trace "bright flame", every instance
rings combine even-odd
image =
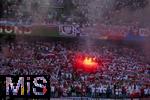
[[[94,59],[91,58],[88,58],[86,57],[83,62],[83,64],[89,66],[94,66],[98,64],[92,60]]]
[[[76,57],[76,59],[74,67],[76,70],[80,70],[80,69],[86,72],[95,72],[99,66],[99,64],[96,58],[97,57],[88,57],[86,56],[80,57],[80,55]]]

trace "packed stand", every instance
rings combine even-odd
[[[31,42],[22,41],[18,42],[12,42],[1,46],[0,61],[0,74],[3,75],[51,75],[50,83],[51,81],[51,97],[64,97],[77,96],[100,97],[146,97],[150,95],[150,64],[147,62],[145,62],[145,57],[142,51],[136,49],[138,48],[125,46],[109,43],[104,44],[100,43],[101,44],[91,46],[92,50],[85,49],[84,43],[80,43],[80,44],[72,42],[68,43],[62,41],[44,42]],[[92,72],[90,73],[83,70],[74,70],[74,63],[76,58],[76,54],[84,55],[87,54],[96,57],[101,63],[98,68],[96,72]]]

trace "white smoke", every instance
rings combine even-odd
[[[110,19],[112,23],[119,24],[119,25],[124,24],[131,25],[129,24],[137,23],[143,27],[146,27],[150,25],[148,21],[150,16],[150,3],[148,4],[147,2],[147,4],[144,8],[140,8],[140,7],[136,9],[132,9],[132,10],[127,7],[121,8],[121,10],[115,11],[114,10],[112,16],[111,14],[111,19]],[[135,4],[136,6],[136,3]]]
[[[94,37],[96,34],[94,32],[95,29],[93,25],[95,25],[99,23],[104,20],[104,19],[103,15],[111,10],[112,10],[114,2],[114,0],[74,0],[74,3],[78,5],[78,11],[82,12],[88,19],[89,24],[92,24],[88,27],[85,27],[87,28],[83,30],[87,31],[87,33]],[[86,40],[85,47],[83,48],[87,49],[91,51],[93,51],[92,47],[93,43],[93,41],[91,39],[87,38]]]
[[[52,0],[24,0],[20,6],[19,7],[18,13],[21,15],[27,14],[28,15],[29,15],[34,22],[41,23],[44,19],[45,18],[48,16],[50,9],[50,8],[52,4]]]
[[[79,11],[83,13],[88,19],[90,22],[95,23],[95,22],[103,20],[103,17],[102,17],[104,13],[112,8],[114,3],[114,0],[73,0],[74,4],[76,4],[79,6],[77,7]]]
[[[88,7],[88,12],[87,16],[90,21],[94,22],[94,23],[98,21],[102,21],[103,19],[103,15],[106,11],[107,13],[109,9],[110,11],[113,6],[113,4],[114,0],[94,0],[90,3],[89,3],[87,7]]]

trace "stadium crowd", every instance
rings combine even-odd
[[[56,41],[48,42],[38,41],[34,42],[21,41],[13,42],[6,44],[1,44],[0,61],[0,74],[3,75],[51,75],[50,81],[51,85],[51,97],[69,97],[73,96],[104,97],[145,97],[150,96],[150,63],[146,62],[146,58],[142,50],[137,47],[124,46],[111,43],[104,43],[95,44],[87,48],[83,45],[86,43],[77,43],[73,42],[67,43],[63,41]],[[138,3],[121,3],[117,0],[116,5],[121,8],[117,8],[114,12],[110,12],[110,14],[106,15],[104,19],[104,25],[98,26],[98,36],[100,31],[106,34],[108,31],[108,25],[111,32],[119,34],[118,33],[123,30],[123,35],[129,31],[128,26],[132,25],[128,23],[126,25],[123,29],[120,25],[118,26],[111,25],[110,18],[113,18],[113,15],[111,13],[115,14],[118,13],[119,9],[127,7],[128,9],[133,8],[128,4],[130,4],[136,8],[142,8],[145,4],[142,5]],[[18,12],[20,3],[21,0],[3,0],[3,6],[2,4],[3,10],[2,15],[0,20],[8,20],[12,21],[21,20],[32,22],[32,18],[24,16]],[[77,54],[84,55],[88,54],[88,56],[92,56],[96,57],[100,64],[95,72],[88,73],[83,70],[75,70],[75,62]],[[88,33],[92,26],[90,22],[87,21],[86,23],[82,22],[84,18],[79,20],[75,19],[80,17],[71,16],[63,17],[62,16],[61,21],[57,19],[59,25],[62,20],[63,24],[72,24],[77,20],[78,26],[82,26],[84,28],[90,28],[84,31]],[[134,33],[136,33],[138,29],[136,27]],[[90,31],[93,36],[94,31]],[[120,24],[122,25],[123,23],[121,20]],[[58,0],[59,2],[64,1],[62,0]],[[50,21],[46,20],[47,24]],[[131,2],[133,0],[127,0]],[[132,26],[138,26],[137,24]],[[95,31],[97,30],[93,29]],[[92,49],[93,50],[87,50]]]
[[[18,42],[12,42],[1,46],[2,49],[0,53],[0,74],[3,75],[49,75],[51,76],[50,80],[51,84],[51,97],[59,97],[78,96],[101,97],[144,97],[150,95],[150,64],[147,62],[145,62],[146,59],[142,51],[137,48],[109,43],[100,43],[96,45],[91,46],[92,50],[85,49],[84,43],[73,43],[75,42],[66,43],[62,41],[44,42],[38,41],[34,42],[20,41]],[[96,57],[100,63],[99,66],[95,72],[86,72],[81,69],[77,70],[73,69],[76,67],[75,64],[76,54],[83,56],[88,54],[88,56],[92,56]]]

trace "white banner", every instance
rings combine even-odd
[[[72,25],[60,25],[59,28],[59,33],[60,31],[61,35],[70,36],[75,36],[80,35],[81,31],[79,27],[76,27]]]

